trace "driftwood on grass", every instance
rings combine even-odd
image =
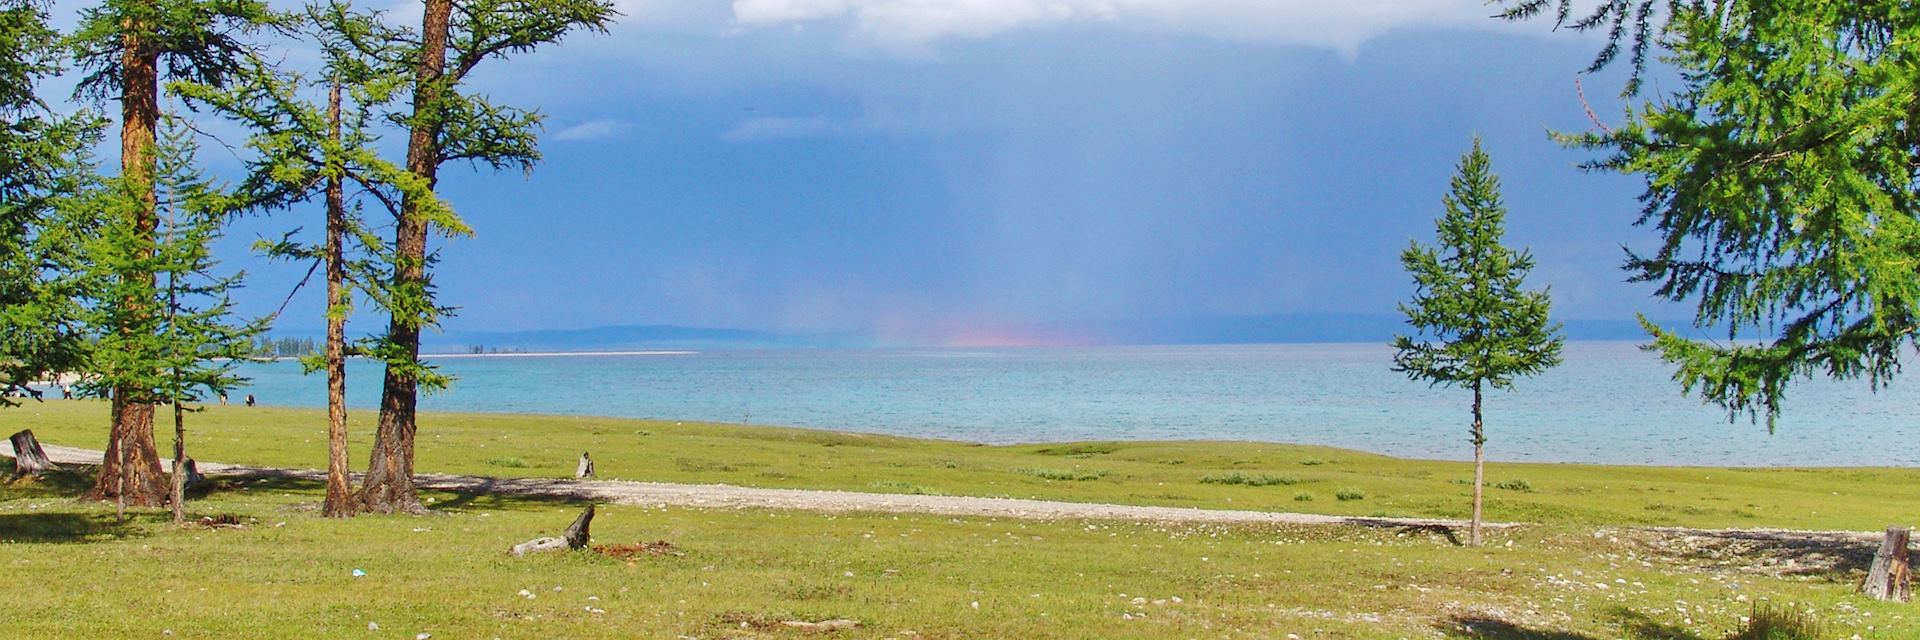
[[[14,434],[9,438],[14,454],[15,465],[13,474],[8,478],[8,483],[28,475],[37,477],[49,471],[57,469],[55,465],[47,456],[31,430],[27,429]]]
[[[1891,526],[1887,529],[1881,546],[1875,555],[1866,578],[1859,589],[1861,593],[1877,600],[1895,600],[1905,602],[1911,599],[1910,587],[1911,575],[1908,551],[1910,532],[1906,527]]]
[[[590,524],[595,514],[595,505],[589,505],[566,530],[563,537],[541,537],[515,545],[510,549],[510,553],[516,557],[538,552],[555,551],[563,549],[582,549],[588,546]]]
[[[595,466],[593,461],[587,453],[583,452],[576,469],[576,479],[590,479],[594,477],[595,473]]]

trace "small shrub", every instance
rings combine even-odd
[[[1047,480],[1064,481],[1086,481],[1097,480],[1106,476],[1108,472],[1102,471],[1092,471],[1072,469],[1032,468],[1019,468],[1015,472]]]
[[[485,463],[491,466],[514,468],[525,468],[530,466],[525,460],[519,457],[511,456],[502,456],[488,459]]]
[[[1316,466],[1326,464],[1325,460],[1317,458],[1308,458],[1300,461],[1300,464],[1306,466]]]
[[[1825,626],[1810,614],[1797,611],[1792,608],[1759,603],[1752,611],[1745,626],[1727,640],[1821,640],[1829,636]]]
[[[1206,484],[1240,485],[1253,486],[1281,486],[1297,484],[1301,482],[1300,478],[1289,476],[1279,476],[1267,474],[1247,474],[1236,471],[1223,474],[1210,474],[1203,477],[1199,482]]]
[[[1492,484],[1493,488],[1521,492],[1532,492],[1533,488],[1529,482],[1523,479],[1512,479]]]
[[[1364,500],[1366,497],[1365,493],[1358,489],[1352,488],[1344,488],[1335,493],[1336,499],[1340,501],[1353,501]]]
[[[1314,500],[1314,496],[1311,492],[1301,491],[1294,494],[1293,500],[1297,502],[1311,502]]]

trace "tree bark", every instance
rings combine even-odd
[[[185,433],[184,424],[184,411],[181,400],[177,399],[172,403],[172,410],[175,434],[174,457],[172,465],[170,498],[172,522],[177,525],[184,523],[184,505],[187,474],[184,440]]]
[[[56,470],[56,466],[47,456],[31,429],[18,431],[9,438],[14,454],[14,471],[7,482],[11,482],[21,477],[31,475],[37,477],[48,471]]]
[[[1482,542],[1481,536],[1483,509],[1484,473],[1484,445],[1485,441],[1482,414],[1482,382],[1475,379],[1473,387],[1473,404],[1472,441],[1474,448],[1474,472],[1471,521],[1469,535],[1469,546],[1480,546]]]
[[[1911,600],[1910,584],[1911,574],[1908,551],[1910,531],[1905,527],[1889,526],[1882,543],[1874,558],[1868,573],[1859,590],[1863,594],[1874,599],[1886,601],[1893,600],[1904,602]]]
[[[162,507],[168,494],[167,475],[161,466],[158,452],[153,440],[153,405],[127,402],[125,392],[117,389],[111,402],[114,426],[98,479],[86,497],[93,500],[112,500],[136,506]]]
[[[156,226],[155,197],[152,181],[153,148],[159,112],[158,97],[158,57],[135,35],[136,25],[129,24],[123,37],[122,75],[121,177],[141,186],[142,207],[132,220],[137,234],[150,241]],[[153,435],[154,405],[138,398],[142,390],[115,387],[113,394],[113,415],[107,455],[96,483],[86,496],[94,500],[117,499],[125,485],[128,503],[140,506],[160,506],[169,494]],[[151,306],[153,296],[126,301],[134,311]],[[150,289],[153,284],[153,274],[121,274],[130,279],[144,278]],[[121,455],[119,450],[124,446],[130,450]]]
[[[415,491],[413,473],[418,381],[412,372],[389,365],[385,372],[380,413],[369,468],[360,496],[362,509],[372,513],[423,512]],[[407,160],[407,170],[424,179],[429,188],[435,186],[440,158],[439,140],[444,120],[443,87],[452,0],[425,0],[420,57],[417,62]],[[410,196],[404,198],[395,233],[396,262],[393,283],[398,291],[425,292],[425,269],[428,222],[419,216],[419,201]],[[391,318],[388,337],[409,361],[417,363],[420,345],[421,319],[396,311]]]
[[[336,166],[330,166],[326,184],[326,233],[324,255],[326,270],[326,361],[328,400],[328,458],[326,494],[322,508],[323,517],[350,518],[354,514],[348,452],[345,397],[345,318],[352,296],[344,287],[345,273],[344,259],[345,209],[343,181]],[[336,77],[330,85],[327,117],[328,135],[337,145],[341,139],[341,85]]]

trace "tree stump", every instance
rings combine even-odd
[[[510,548],[510,554],[517,557],[532,553],[554,551],[565,549],[582,549],[588,546],[590,523],[595,514],[595,505],[589,505],[566,530],[563,537],[542,537],[518,544]]]
[[[184,479],[184,488],[191,489],[206,480],[205,476],[197,470],[197,465],[194,459],[190,458],[186,458],[183,463]]]
[[[595,473],[595,466],[593,461],[587,453],[583,452],[576,469],[576,479],[590,479],[594,477]]]
[[[9,439],[14,453],[15,468],[13,473],[8,479],[8,483],[28,475],[37,477],[49,471],[57,469],[56,465],[47,457],[42,447],[29,428],[13,434]]]
[[[1895,600],[1905,602],[1911,599],[1910,585],[1911,575],[1908,550],[1910,533],[1909,528],[1890,526],[1886,531],[1882,544],[1876,553],[1866,578],[1859,591],[1870,598],[1886,601]]]

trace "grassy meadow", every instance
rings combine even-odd
[[[233,515],[241,526],[174,528],[156,511],[117,525],[110,506],[74,502],[87,478],[70,472],[0,490],[0,562],[21,579],[0,594],[0,617],[18,637],[435,637],[439,638],[698,637],[958,638],[962,637],[1317,638],[1722,639],[1733,635],[1758,604],[1812,612],[1833,638],[1915,637],[1920,631],[1913,605],[1867,601],[1851,593],[1865,562],[1858,548],[1679,539],[1634,529],[1661,526],[1875,530],[1911,520],[1920,474],[1910,470],[1658,468],[1490,464],[1488,518],[1534,524],[1492,532],[1484,549],[1458,547],[1439,532],[1351,527],[1219,526],[606,506],[593,526],[597,545],[665,541],[667,551],[624,559],[589,553],[510,559],[506,546],[563,529],[580,507],[560,501],[430,493],[437,515],[327,521],[316,516],[321,486],[297,481],[224,482],[189,507],[195,515]],[[1351,451],[1257,443],[1092,443],[998,446],[764,427],[550,416],[431,414],[421,418],[419,470],[506,476],[567,476],[581,451],[592,451],[603,478],[1371,515],[1462,517],[1467,508],[1469,464],[1397,459]],[[190,415],[189,451],[207,461],[316,468],[324,462],[324,411],[235,406]],[[31,428],[48,443],[101,448],[107,416],[103,403],[50,401],[0,411],[0,432]],[[858,628],[823,633],[784,623],[857,620]],[[358,412],[354,459],[363,463],[371,412]]]

